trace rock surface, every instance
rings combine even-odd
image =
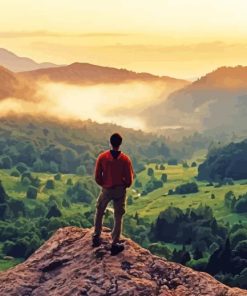
[[[42,246],[31,256],[24,262],[5,272],[0,273],[0,295],[3,296],[72,296],[87,295],[91,296],[104,295],[131,296],[150,296],[154,295],[167,296],[191,296],[195,295],[226,296],[235,296],[247,295],[247,291],[235,288],[230,288],[218,282],[213,278],[205,273],[196,272],[191,269],[175,263],[170,262],[153,255],[129,239],[124,240],[125,250],[116,256],[111,256],[109,251],[110,243],[110,235],[109,230],[105,228],[102,236],[103,240],[103,244],[97,248],[91,248],[91,241],[92,229],[85,229],[74,227],[66,227],[60,229]]]

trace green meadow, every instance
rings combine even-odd
[[[146,168],[150,167],[154,169],[154,176],[158,179],[160,179],[162,173],[166,173],[168,177],[168,181],[163,186],[144,196],[140,196],[141,189],[136,192],[132,189],[130,193],[134,197],[134,201],[132,205],[128,206],[128,210],[129,214],[134,214],[136,211],[142,217],[149,219],[153,221],[156,219],[160,212],[164,210],[171,205],[183,209],[199,206],[201,203],[209,206],[213,209],[215,217],[219,220],[223,220],[226,222],[234,223],[240,220],[247,220],[246,214],[231,213],[224,205],[224,198],[226,193],[230,191],[234,192],[236,196],[243,194],[247,192],[247,180],[235,181],[233,185],[226,185],[219,187],[207,186],[208,182],[199,182],[196,180],[197,172],[197,167],[183,168],[182,164],[172,165],[165,164],[165,170],[155,170],[155,164],[149,164]],[[197,182],[200,191],[197,193],[181,195],[168,195],[168,191],[171,189],[175,189],[178,185],[193,181]],[[147,169],[138,174],[138,178],[144,185],[150,178],[147,174]],[[211,198],[212,194],[214,194],[215,198]]]

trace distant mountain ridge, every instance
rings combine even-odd
[[[77,63],[79,62],[66,66],[58,67],[54,68],[42,69],[20,73],[20,75],[27,78],[31,78],[37,80],[49,80],[53,82],[60,82],[77,84],[86,83],[121,83],[131,81],[136,81],[136,80],[149,82],[154,81],[161,81],[166,82],[171,84],[176,83],[180,83],[181,87],[186,85],[190,82],[185,81],[187,80],[178,79],[166,76],[158,76],[147,73],[139,73],[132,71],[110,67],[102,66],[95,65],[87,63]]]
[[[247,124],[247,67],[238,66],[236,67],[222,67],[204,76],[198,80],[183,88],[169,95],[169,97],[162,102],[145,110],[142,114],[152,126],[169,126],[175,125],[190,128],[196,127],[198,129],[213,129],[217,128],[226,129],[243,129]]]
[[[53,63],[38,63],[31,59],[26,57],[21,57],[17,55],[10,51],[3,48],[0,48],[0,65],[14,72],[29,71],[44,68],[57,67],[59,66]]]

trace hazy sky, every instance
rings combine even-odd
[[[122,0],[86,0],[44,0],[40,1],[30,0],[10,0],[1,2],[0,19],[0,46],[15,52],[17,55],[28,56],[40,62],[45,61],[60,63],[70,63],[78,61],[148,72],[163,75],[188,78],[197,77],[222,65],[247,65],[246,51],[247,47],[247,0]]]

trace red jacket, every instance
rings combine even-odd
[[[127,187],[130,187],[133,181],[134,173],[131,160],[127,155],[122,152],[120,154],[116,159],[114,159],[109,149],[99,155],[96,161],[95,170],[95,180],[97,184],[105,188],[108,188],[120,185],[123,185]]]

